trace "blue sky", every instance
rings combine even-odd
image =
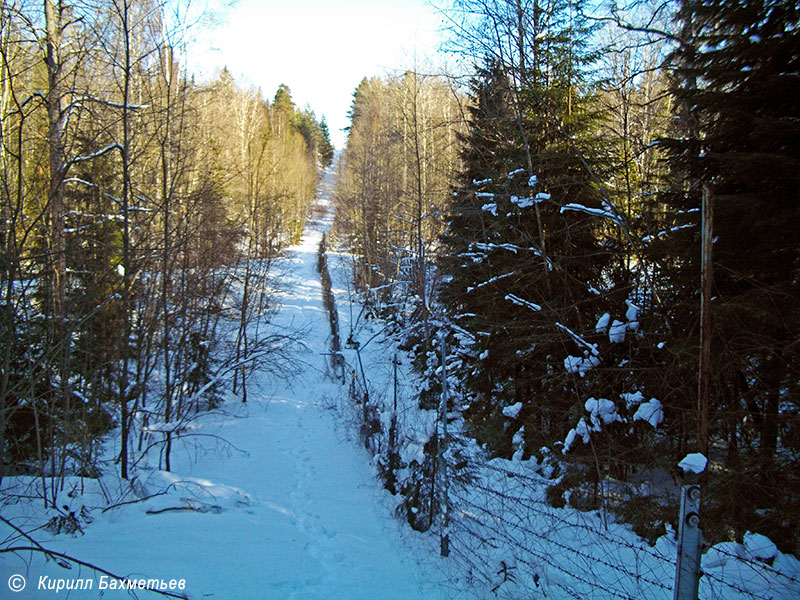
[[[296,104],[301,107],[309,105],[319,117],[325,114],[334,145],[341,149],[353,91],[363,77],[409,68],[433,59],[439,45],[441,16],[423,0],[241,0],[223,14],[221,24],[198,36],[190,55],[190,62],[207,77],[225,65],[240,82],[261,88],[265,96],[271,99],[279,84],[286,83],[291,89]]]

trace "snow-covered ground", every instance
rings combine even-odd
[[[300,376],[288,379],[262,372],[250,373],[247,404],[230,394],[220,409],[199,415],[174,443],[170,473],[158,470],[158,452],[143,456],[130,483],[121,481],[114,472],[115,434],[107,442],[108,465],[101,479],[68,479],[59,501],[65,514],[76,514],[84,534],[55,534],[42,527],[54,513],[42,511],[38,480],[22,477],[3,479],[3,497],[20,499],[4,505],[1,516],[49,550],[73,557],[132,582],[157,583],[165,591],[195,599],[401,600],[475,598],[671,599],[677,549],[671,531],[651,547],[623,524],[608,522],[599,513],[552,507],[546,497],[550,468],[533,460],[487,460],[474,440],[464,437],[455,414],[450,438],[458,441],[472,478],[450,486],[451,558],[439,558],[437,523],[427,534],[416,533],[393,512],[402,497],[389,495],[376,478],[376,468],[358,436],[362,409],[348,398],[348,385],[359,385],[358,357],[352,347],[344,348],[346,386],[333,379],[329,368],[330,330],[317,269],[317,247],[332,218],[330,200],[333,172],[322,183],[319,206],[301,241],[274,267],[281,272],[278,310],[269,324],[258,324],[258,332],[300,335],[293,359]],[[330,263],[342,337],[359,341],[371,406],[377,406],[385,438],[394,408],[394,357],[398,357],[397,418],[402,466],[397,481],[413,481],[419,474],[409,466],[425,460],[424,447],[437,428],[437,411],[420,409],[417,392],[430,383],[410,369],[411,354],[397,350],[399,338],[388,333],[379,318],[367,318],[349,284],[351,257],[331,252]],[[779,552],[767,538],[751,533],[739,544],[725,541],[709,549],[702,558],[701,599],[779,600],[800,597],[800,560]],[[0,552],[0,598],[156,598],[145,590],[114,590],[119,581],[73,561],[69,570],[36,551]],[[0,549],[35,545],[2,521]],[[507,419],[517,418],[519,406],[503,411]],[[386,440],[377,441],[385,455]]]
[[[450,557],[437,563],[446,567],[455,598],[526,600],[538,598],[589,600],[672,600],[678,551],[675,531],[665,522],[665,532],[652,545],[604,509],[580,510],[568,504],[556,509],[547,491],[559,481],[558,461],[548,448],[541,449],[542,458],[523,459],[523,436],[514,436],[515,453],[512,459],[492,458],[472,439],[457,409],[448,414],[448,462],[452,471],[448,494],[450,522]],[[350,283],[353,257],[345,253],[329,255],[342,339],[351,338],[360,345],[360,362],[351,344],[343,350],[351,374],[355,369],[355,384],[359,385],[361,362],[371,405],[380,416],[381,429],[369,440],[384,468],[388,465],[389,431],[393,413],[397,421],[397,446],[401,465],[395,473],[398,487],[408,490],[431,479],[420,465],[432,459],[424,449],[441,430],[437,410],[421,409],[419,391],[425,389],[438,394],[441,373],[437,347],[427,359],[427,377],[410,368],[417,357],[405,341],[407,331],[364,310]],[[800,559],[782,552],[766,537],[750,531],[740,543],[725,540],[705,549],[701,559],[700,600],[793,600],[800,597]],[[657,426],[663,417],[660,401],[630,394],[625,401],[639,407],[633,418]],[[619,418],[604,399],[586,401],[587,428]],[[616,334],[638,330],[638,309],[630,303]],[[459,386],[451,367],[461,359],[456,352],[447,358],[451,398],[457,396]],[[701,456],[689,455],[686,470],[702,471]],[[519,417],[521,405],[507,406],[503,413],[509,421]],[[414,515],[424,512],[430,488],[423,491],[424,504],[410,507]],[[417,539],[429,542],[439,534],[438,518],[428,536]],[[402,307],[403,298],[398,295],[387,301]],[[617,493],[609,479],[609,494]],[[394,385],[395,359],[398,382]],[[609,328],[611,317],[601,325]]]
[[[247,405],[231,397],[219,411],[203,415],[192,423],[190,433],[175,443],[171,472],[138,469],[133,493],[124,493],[124,484],[110,473],[99,480],[68,480],[61,502],[78,515],[85,505],[84,535],[54,535],[40,528],[31,535],[48,550],[67,554],[132,580],[156,580],[189,597],[234,600],[300,599],[397,600],[446,597],[444,589],[434,583],[438,557],[412,542],[410,532],[395,515],[364,450],[341,417],[346,390],[328,376],[326,367],[330,330],[322,301],[316,254],[322,232],[330,226],[330,209],[327,216],[310,221],[301,242],[282,259],[285,275],[280,294],[281,307],[272,325],[290,331],[303,331],[301,347],[296,356],[303,375],[287,382],[265,374],[252,375]],[[63,568],[37,552],[0,553],[0,596],[36,600],[67,596],[67,589],[37,589],[50,586],[92,587],[68,593],[70,598],[131,598],[131,591],[112,590],[116,582],[87,567]],[[40,504],[22,500],[3,509],[3,517],[27,532],[43,522]],[[4,491],[22,495],[34,491],[37,483],[25,478],[5,478]],[[5,542],[2,547],[32,545],[0,522]],[[130,503],[102,512],[109,498],[122,498]],[[323,184],[322,206],[327,207],[331,173]],[[28,580],[24,590],[14,595],[8,587],[21,585],[20,574]],[[158,597],[146,591],[136,590],[138,598]]]

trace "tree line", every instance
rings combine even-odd
[[[489,456],[534,458],[557,465],[547,497],[552,504],[613,510],[645,536],[656,538],[676,516],[676,483],[683,475],[675,466],[688,452],[703,452],[710,462],[703,476],[705,533],[709,540],[740,538],[746,530],[764,532],[786,550],[796,552],[800,438],[798,401],[800,321],[798,198],[800,179],[798,9],[795,2],[765,1],[740,4],[712,1],[590,3],[579,0],[456,0],[443,13],[451,30],[450,49],[474,66],[468,85],[451,84],[450,113],[418,101],[403,86],[430,77],[410,72],[397,79],[367,80],[356,90],[337,210],[338,232],[358,253],[357,285],[374,289],[367,296],[406,331],[405,348],[414,350],[420,370],[434,376],[440,360],[430,342],[443,334],[454,351],[448,369],[459,381],[452,405]],[[397,107],[431,106],[427,119]],[[420,407],[435,406],[430,391],[422,391]],[[431,149],[430,159],[419,160],[418,148]],[[373,94],[386,98],[367,110]],[[438,177],[430,185],[422,170]]]
[[[335,230],[342,241],[349,246],[357,257],[353,275],[356,290],[371,290],[377,303],[393,297],[410,301],[393,312],[396,316],[407,315],[402,321],[404,327],[428,329],[433,281],[427,268],[445,224],[445,215],[452,183],[458,172],[458,136],[463,127],[463,101],[445,78],[408,71],[399,76],[364,79],[354,93],[346,150],[341,159],[336,190]],[[430,340],[430,333],[423,333],[421,339]]]
[[[270,101],[259,91],[237,85],[226,69],[208,83],[197,83],[186,69],[186,44],[194,19],[186,4],[146,0],[11,1],[0,3],[0,389],[0,475],[22,473],[41,475],[43,502],[54,507],[67,475],[97,476],[103,435],[116,426],[121,432],[115,467],[125,479],[148,449],[158,452],[161,466],[169,470],[171,443],[192,414],[216,405],[226,387],[246,401],[248,371],[261,362],[274,369],[288,368],[276,335],[252,327],[272,307],[268,290],[271,260],[299,237],[317,186],[320,167],[333,159],[326,121],[294,105],[289,87],[282,85]]]

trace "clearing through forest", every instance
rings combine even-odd
[[[46,548],[73,556],[128,579],[184,580],[188,597],[244,600],[287,599],[402,599],[439,597],[439,588],[424,577],[408,539],[409,530],[395,517],[365,452],[335,409],[347,401],[346,389],[329,376],[327,367],[330,330],[322,299],[320,279],[316,269],[318,244],[333,220],[330,201],[333,173],[329,171],[322,182],[317,217],[310,219],[300,243],[288,251],[277,266],[283,272],[277,297],[281,305],[270,326],[302,332],[301,349],[295,354],[300,376],[286,380],[264,373],[252,373],[247,404],[230,397],[220,411],[200,415],[173,447],[172,472],[139,470],[134,485],[138,496],[167,493],[105,511],[91,510],[92,523],[77,537],[36,532],[36,537]],[[84,567],[62,568],[37,553],[6,555],[0,563],[3,597],[8,578],[17,573],[26,577],[25,599],[55,598],[54,586],[79,580],[91,580],[91,590],[71,591],[69,598],[131,598],[129,591],[101,589],[101,574]],[[91,504],[93,480],[83,480],[87,492],[74,498],[73,512]],[[98,486],[120,485],[120,481],[107,474]],[[158,597],[148,592],[136,590],[137,598]],[[35,507],[16,505],[16,511],[36,511]],[[3,515],[19,522],[20,513]],[[80,481],[68,478],[67,489]],[[117,447],[117,440],[109,440],[108,447]]]

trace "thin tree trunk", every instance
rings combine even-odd
[[[123,313],[123,335],[121,343],[122,365],[119,394],[121,413],[121,429],[120,474],[123,479],[128,479],[128,443],[130,427],[130,417],[128,409],[129,349],[131,328],[131,279],[132,271],[130,241],[130,139],[129,104],[131,76],[131,58],[129,16],[129,7],[128,0],[122,0],[120,11],[124,47],[122,115],[123,136],[122,153],[123,188],[122,193],[123,229],[123,251],[122,255],[123,277],[123,291],[122,295]]]
[[[65,222],[63,188],[63,151],[62,138],[63,130],[61,81],[62,77],[62,68],[60,52],[62,24],[61,19],[63,7],[59,1],[57,7],[52,0],[44,0],[44,6],[46,25],[46,51],[45,62],[47,70],[48,86],[47,100],[48,122],[49,176],[49,212],[51,231],[52,288],[52,304],[54,321],[59,328],[62,324],[64,313],[66,264],[65,259]]]
[[[711,348],[712,328],[711,305],[713,277],[713,188],[709,183],[703,186],[702,203],[702,247],[701,270],[701,306],[699,375],[697,407],[698,415],[697,446],[698,451],[708,457],[708,428],[710,385],[711,365]]]

